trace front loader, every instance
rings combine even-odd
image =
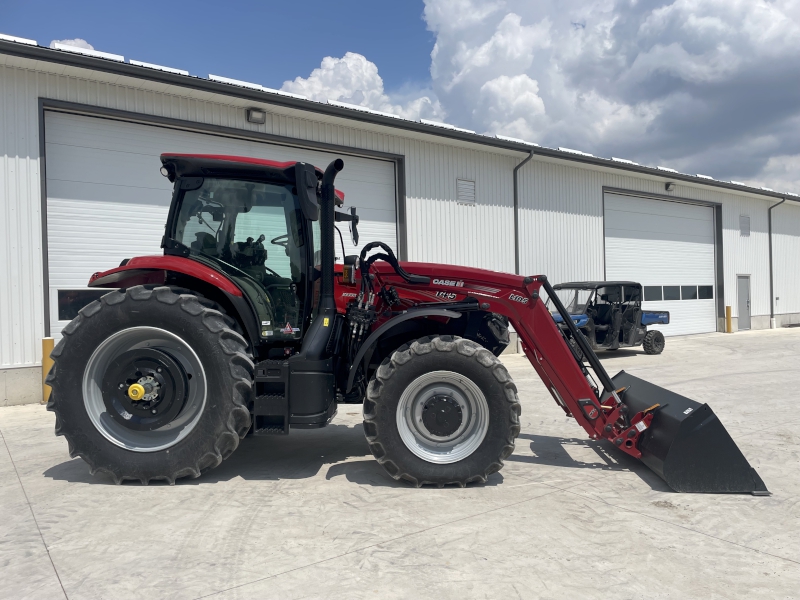
[[[111,288],[101,299],[86,306],[66,328],[52,355],[55,365],[46,379],[52,389],[48,410],[56,412],[56,433],[67,437],[71,456],[81,456],[94,472],[108,473],[117,483],[197,477],[227,458],[245,435],[288,435],[292,429],[326,427],[340,403],[363,403],[364,429],[371,452],[391,477],[417,485],[461,485],[485,481],[513,451],[519,429],[520,406],[515,385],[498,357],[508,344],[510,323],[519,335],[524,352],[559,406],[594,439],[603,439],[649,466],[675,491],[769,493],[710,408],[625,373],[610,378],[544,276],[521,276],[448,265],[398,262],[390,246],[380,242],[366,244],[360,254],[335,265],[336,223],[349,224],[356,244],[358,215],[336,210],[345,197],[333,185],[344,164],[339,158],[323,171],[305,163],[280,163],[244,157],[164,154],[162,172],[175,185],[162,244],[164,255],[124,259],[118,268],[91,276],[90,287]],[[568,336],[555,323],[541,296],[548,296],[569,330]]]

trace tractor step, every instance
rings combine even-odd
[[[253,435],[259,436],[272,435],[285,435],[289,433],[289,409],[288,394],[289,366],[287,361],[277,360],[264,360],[257,364],[255,370],[255,379],[256,395],[253,407]]]
[[[257,396],[254,403],[254,412],[253,414],[254,426],[253,434],[257,436],[266,435],[284,435],[289,433],[289,416],[288,401],[285,395],[269,394],[267,395]]]

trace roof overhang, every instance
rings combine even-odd
[[[537,146],[457,129],[450,126],[439,126],[373,112],[352,109],[341,105],[324,103],[202,78],[93,56],[8,41],[0,39],[0,54],[82,68],[242,99],[250,100],[271,105],[381,126],[399,130],[419,133],[446,139],[474,144],[489,148],[547,157],[565,161],[668,179],[675,182],[683,182],[710,188],[723,189],[762,197],[767,199],[800,201],[800,197],[778,192],[675,172],[573,152]]]

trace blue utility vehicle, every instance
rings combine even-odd
[[[665,338],[661,331],[654,329],[648,330],[649,325],[669,323],[669,311],[642,311],[642,287],[640,283],[625,281],[588,281],[564,283],[553,286],[573,320],[578,329],[586,338],[593,350],[616,350],[621,347],[643,346],[644,351],[648,354],[661,354],[665,345]],[[571,333],[561,316],[552,307],[553,319],[571,340]],[[573,348],[579,352],[579,345],[571,341]],[[552,304],[548,298],[548,308]]]

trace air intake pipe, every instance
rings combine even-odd
[[[335,245],[334,235],[335,191],[334,183],[337,175],[344,167],[343,159],[336,159],[329,164],[324,173],[322,180],[320,215],[321,281],[320,308],[330,306],[335,308],[334,297],[334,267]]]
[[[304,339],[301,351],[306,360],[324,360],[330,357],[327,347],[336,313],[336,307],[334,297],[334,233],[335,193],[334,182],[337,175],[344,167],[343,159],[336,159],[328,165],[323,175],[319,216],[320,230],[321,264],[321,280],[319,305],[316,316]]]

